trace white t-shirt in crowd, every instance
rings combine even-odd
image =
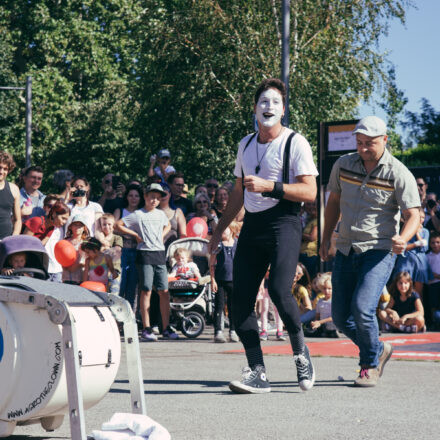
[[[321,298],[320,300],[319,298],[316,308],[316,312],[319,313],[319,317],[320,319],[324,319],[328,318],[332,316],[331,307],[331,298],[328,300],[323,299],[325,298]],[[327,331],[328,330],[336,330],[336,327],[332,321],[330,322],[325,323]]]
[[[284,128],[283,132],[274,140],[265,144],[257,144],[257,136],[252,140],[244,152],[243,151],[251,135],[247,136],[240,141],[234,172],[234,175],[239,178],[243,176],[254,175],[273,182],[282,182],[284,152],[287,139],[292,132],[290,128]],[[317,176],[318,172],[315,165],[311,148],[307,140],[301,135],[297,133],[292,139],[290,152],[289,183],[296,183],[296,176],[307,175]],[[250,212],[259,212],[274,207],[279,201],[276,199],[261,196],[261,193],[252,193],[245,190],[244,197],[244,205],[246,210]],[[260,167],[259,174],[256,173],[256,166]]]
[[[48,255],[49,256],[48,273],[60,273],[63,271],[63,267],[58,262],[55,257],[54,250],[56,243],[64,238],[64,229],[59,227],[54,229],[51,235],[45,245],[45,248]]]
[[[65,227],[66,231],[72,220],[73,216],[80,214],[84,217],[84,221],[85,221],[91,235],[94,236],[96,215],[98,213],[103,213],[103,209],[102,209],[101,205],[95,202],[89,201],[85,207],[80,207],[71,203],[67,204],[71,210],[71,214],[67,223]]]
[[[156,209],[149,211],[147,211],[143,208],[127,216],[122,219],[125,226],[134,231],[142,238],[143,242],[138,244],[137,250],[156,251],[164,251],[165,247],[163,241],[163,228],[169,224],[168,218],[162,210]]]

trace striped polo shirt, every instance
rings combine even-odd
[[[371,249],[392,250],[392,237],[399,233],[400,211],[421,206],[420,199],[415,178],[405,166],[385,149],[375,169],[367,174],[361,158],[357,152],[344,155],[337,160],[332,169],[328,186],[329,190],[340,195],[340,208],[342,217],[339,228],[336,248],[347,256],[352,248],[357,253],[364,252]]]

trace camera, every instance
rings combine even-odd
[[[72,196],[75,197],[82,197],[86,195],[86,191],[82,189],[77,189],[73,192]]]
[[[112,187],[115,191],[116,190],[121,181],[121,178],[118,176],[114,176],[116,175],[112,176]]]
[[[428,200],[427,200],[426,204],[429,209],[433,209],[436,205],[436,202],[434,200],[430,199]]]

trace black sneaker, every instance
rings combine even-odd
[[[242,373],[242,378],[240,382],[238,380],[230,382],[229,387],[232,392],[242,394],[254,394],[267,393],[271,391],[270,384],[266,376],[265,367],[261,365],[256,365],[253,370],[248,367],[243,368]]]
[[[303,354],[295,355],[294,357],[294,361],[296,365],[298,382],[301,389],[304,391],[310,390],[313,386],[315,381],[315,372],[310,356],[309,349],[305,345]]]

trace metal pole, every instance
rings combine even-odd
[[[25,163],[27,167],[31,166],[31,160],[32,146],[31,142],[32,120],[32,77],[27,75],[26,80],[26,113],[25,117],[26,135],[26,151],[25,155],[26,155]]]
[[[282,0],[282,47],[281,70],[281,80],[285,83],[286,87],[286,99],[285,112],[283,120],[283,125],[288,127],[289,123],[289,55],[290,19],[290,0]]]

